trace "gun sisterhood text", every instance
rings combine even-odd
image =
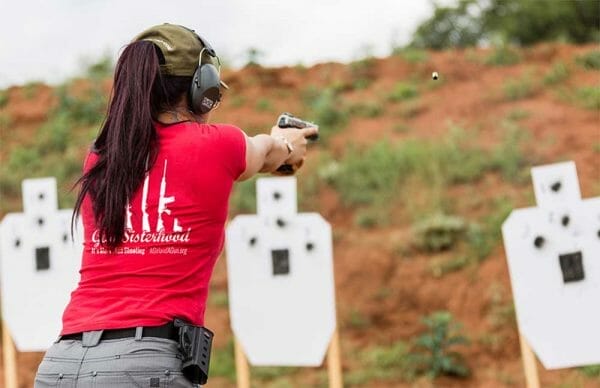
[[[310,127],[318,127],[318,125],[314,123],[300,119],[287,112],[283,112],[278,118],[277,122],[277,126],[281,128],[296,128],[300,129]],[[295,170],[293,166],[288,164],[284,164],[277,169],[277,173],[284,175],[290,175],[294,174]],[[317,132],[317,134],[307,137],[308,140],[313,141],[317,141],[319,136]]]

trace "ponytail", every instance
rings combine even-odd
[[[128,45],[121,54],[115,69],[113,96],[109,104],[108,113],[94,146],[98,157],[97,162],[76,182],[81,186],[76,202],[72,220],[72,230],[74,221],[80,213],[84,198],[88,193],[92,200],[94,216],[99,233],[99,240],[110,249],[114,248],[122,242],[125,231],[125,210],[129,200],[142,182],[147,172],[154,162],[157,136],[153,122],[153,117],[157,93],[152,90],[164,91],[165,87],[160,73],[159,60],[154,44],[147,41],[137,41]]]

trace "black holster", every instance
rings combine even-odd
[[[209,330],[203,327],[195,326],[180,319],[174,319],[174,326],[179,330],[179,344],[180,350],[183,356],[183,362],[182,371],[186,378],[195,384],[199,384],[203,385],[207,382],[208,376],[212,341],[214,334]]]

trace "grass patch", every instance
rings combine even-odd
[[[30,100],[36,97],[37,94],[40,86],[41,86],[41,82],[37,81],[33,81],[25,84],[22,88],[22,94],[25,99]]]
[[[246,103],[246,98],[241,95],[236,95],[229,99],[229,100],[232,107],[238,108],[242,106]]]
[[[590,365],[578,368],[580,369],[578,370],[586,376],[586,377],[591,378],[600,377],[600,364],[596,365]]]
[[[375,346],[359,352],[358,357],[361,367],[346,374],[344,380],[345,386],[365,386],[369,383],[375,380],[391,381],[396,382],[400,380],[405,381],[412,381],[416,375],[412,356],[409,352],[410,348],[405,342],[399,341],[389,345]]]
[[[366,103],[358,103],[350,106],[349,110],[349,114],[354,115],[361,117],[372,118],[380,116],[383,112],[383,108],[380,104],[373,102],[368,102]]]
[[[515,49],[507,45],[502,45],[494,48],[490,54],[484,59],[484,64],[488,65],[497,66],[507,66],[516,64],[521,61],[521,56],[519,52]]]
[[[228,293],[227,291],[213,290],[211,290],[209,294],[208,303],[213,306],[222,308],[226,308],[229,306]]]
[[[13,122],[12,118],[8,112],[2,112],[4,113],[0,113],[0,130],[5,130],[9,128],[13,123]]]
[[[234,214],[247,213],[256,213],[256,191],[255,184],[257,177],[254,177],[248,180],[240,182],[236,182],[233,189],[230,202],[231,210]]]
[[[357,223],[371,228],[375,222],[372,215],[377,215],[376,224],[386,223],[389,217],[392,204],[399,199],[405,199],[404,207],[415,216],[430,215],[444,210],[443,195],[449,185],[477,181],[485,172],[493,169],[486,152],[473,143],[476,137],[457,126],[452,126],[446,136],[436,141],[412,139],[396,144],[386,141],[381,141],[363,149],[351,146],[340,161],[328,164],[332,167],[327,169],[327,181],[339,192],[343,204],[350,207],[354,206],[359,208]]]
[[[570,74],[569,68],[563,62],[559,62],[554,64],[550,70],[545,74],[543,81],[545,85],[554,85],[562,82],[569,78]]]
[[[503,85],[503,90],[504,96],[506,100],[513,101],[522,99],[533,96],[539,89],[528,71],[526,73],[519,77],[508,81]]]
[[[577,89],[575,94],[576,98],[580,105],[587,109],[594,110],[600,110],[600,88],[593,86],[588,87],[582,87]]]
[[[589,70],[600,70],[600,50],[594,50],[589,52],[588,52],[579,56],[575,59],[576,63],[582,67]]]
[[[527,118],[531,115],[529,111],[517,108],[509,112],[506,118],[509,120],[514,121],[519,121],[523,119]]]
[[[392,55],[401,57],[406,61],[410,63],[423,63],[429,61],[429,56],[426,50],[410,47],[404,47],[400,48],[398,47],[392,49]]]
[[[388,96],[388,99],[393,102],[397,102],[406,100],[414,98],[418,96],[419,94],[417,87],[411,83],[401,81],[401,82],[396,83],[393,89]]]
[[[529,132],[524,128],[511,121],[504,121],[502,125],[503,134],[501,142],[492,153],[492,155],[490,167],[500,172],[505,179],[512,182],[521,182],[525,177],[522,173],[522,169],[525,164],[525,157],[522,149],[522,145],[529,137]]]
[[[352,310],[348,316],[346,321],[347,327],[355,329],[362,329],[367,327],[371,324],[371,320],[366,316],[360,312],[356,310]]]
[[[211,358],[209,373],[209,377],[223,377],[232,382],[236,382],[236,375],[233,340],[229,339],[227,345],[221,348],[213,348]]]
[[[2,108],[7,105],[7,104],[9,101],[9,97],[8,90],[0,90],[0,108]]]
[[[491,210],[479,223],[471,224],[466,233],[466,238],[467,248],[466,253],[470,262],[480,262],[489,256],[501,240],[501,226],[512,210],[513,206],[512,202],[506,197],[501,197],[493,201]]]
[[[434,277],[439,278],[449,273],[455,272],[460,270],[467,266],[469,262],[468,258],[464,256],[460,256],[447,259],[443,259],[433,260],[430,265],[430,269],[431,273]]]
[[[259,111],[273,111],[273,107],[272,104],[269,100],[265,98],[262,98],[258,100],[256,104],[256,109]]]

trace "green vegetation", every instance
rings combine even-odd
[[[503,86],[503,90],[505,99],[511,101],[522,99],[533,96],[539,90],[538,86],[534,82],[531,76],[530,72],[526,72],[518,78],[507,81]]]
[[[9,97],[8,90],[0,90],[0,108],[2,108],[8,103],[9,99]]]
[[[600,70],[600,50],[594,50],[576,57],[576,63],[588,70]]]
[[[229,304],[228,296],[228,292],[225,290],[226,291],[215,290],[211,290],[209,294],[208,301],[209,304],[216,307],[227,308]]]
[[[256,193],[255,184],[257,177],[248,180],[236,183],[234,186],[230,201],[231,210],[234,214],[243,213],[256,213]]]
[[[570,75],[570,70],[563,62],[559,62],[554,64],[550,70],[548,71],[544,77],[544,84],[549,85],[554,85],[562,82],[566,80]]]
[[[440,199],[439,195],[447,185],[474,181],[480,178],[485,171],[494,168],[490,163],[484,151],[472,144],[473,136],[469,137],[462,128],[454,126],[446,136],[434,143],[422,140],[409,140],[397,145],[384,141],[379,142],[364,150],[360,150],[355,147],[350,147],[329,180],[340,193],[343,203],[349,206],[366,205],[376,208],[381,207],[388,209],[393,198],[404,193],[403,187],[420,187],[419,183],[427,182],[425,191],[418,194],[420,198],[427,197],[427,190],[437,204]],[[431,215],[431,211],[440,210],[439,205],[435,205],[424,212]]]
[[[467,225],[465,221],[459,217],[436,213],[424,219],[416,224],[414,228],[415,245],[419,248],[429,252],[434,252],[449,249],[456,243],[465,231]]]
[[[346,321],[347,326],[354,329],[362,329],[368,327],[371,323],[370,319],[359,311],[357,310],[352,310],[349,314]]]
[[[452,315],[446,311],[438,311],[422,319],[422,321],[427,328],[426,332],[417,338],[416,343],[417,349],[421,349],[421,352],[415,356],[417,366],[417,370],[432,378],[443,375],[447,375],[461,377],[467,377],[471,372],[464,362],[463,356],[459,352],[452,350],[458,345],[465,345],[469,343],[467,338],[459,334],[461,324],[454,322]]]
[[[600,4],[595,0],[557,1],[548,6],[547,2],[536,0],[492,0],[484,2],[476,0],[456,0],[453,5],[444,6],[435,4],[434,15],[419,25],[413,36],[411,46],[423,48],[441,49],[451,47],[463,47],[474,46],[485,41],[497,42],[498,40],[525,46],[539,42],[553,40],[579,43],[599,41],[600,35],[597,27],[600,23]]]
[[[405,82],[401,81],[401,82],[396,83],[392,91],[388,96],[388,99],[393,102],[396,102],[410,99],[416,97],[419,93],[417,87],[412,83]]]
[[[428,61],[429,57],[428,53],[424,50],[413,47],[394,47],[392,50],[392,55],[401,57],[406,61],[410,63],[423,63]]]
[[[360,56],[362,59],[354,61],[349,64],[350,75],[352,80],[352,89],[365,89],[374,81],[377,75],[376,60],[372,54],[373,48],[367,45],[361,49],[363,52]]]
[[[584,107],[591,110],[600,110],[600,89],[596,86],[592,86],[588,87],[582,87],[576,90],[576,98],[579,103]]]
[[[28,100],[35,98],[38,92],[39,88],[41,84],[39,81],[33,81],[26,83],[22,88],[23,97]]]
[[[92,137],[103,117],[106,106],[105,96],[97,86],[92,86],[81,94],[76,96],[70,92],[68,85],[63,85],[54,90],[58,98],[58,104],[49,114],[48,120],[38,128],[37,134],[32,138],[30,143],[13,148],[8,157],[8,161],[0,167],[0,187],[3,195],[20,195],[21,181],[26,178],[48,176],[56,176],[60,189],[59,194],[59,201],[61,206],[72,206],[75,193],[64,190],[72,185],[81,171],[83,154]]]
[[[242,95],[234,95],[234,96],[227,100],[230,101],[231,106],[235,107],[237,108],[242,106],[245,104],[246,100]]]
[[[590,365],[579,368],[580,371],[586,376],[591,378],[596,377],[600,377],[600,364],[596,365]]]
[[[358,357],[361,367],[347,374],[344,380],[345,385],[350,386],[364,386],[373,380],[394,381],[402,380],[407,381],[414,379],[416,373],[413,366],[412,356],[409,352],[409,346],[405,343],[400,341],[387,345],[375,346],[359,352]]]
[[[2,112],[4,113],[0,113],[0,130],[8,129],[12,124],[13,122],[12,117],[6,112]]]
[[[383,112],[383,108],[379,103],[375,102],[367,102],[365,103],[358,103],[350,106],[349,111],[350,114],[358,116],[363,117],[371,118],[380,116]]]
[[[529,137],[529,132],[524,128],[509,120],[501,123],[502,135],[501,142],[493,152],[490,166],[492,169],[500,171],[504,178],[512,182],[518,182],[522,180],[523,176],[521,172],[522,168],[525,163],[525,157],[521,146]]]
[[[233,340],[229,339],[227,345],[221,348],[213,348],[212,353],[209,372],[209,377],[222,377],[227,378],[230,382],[235,382],[236,378],[236,374],[234,354],[234,347]]]
[[[468,229],[466,235],[467,249],[466,254],[468,262],[479,262],[488,257],[501,240],[501,228],[502,224],[506,219],[514,207],[511,201],[503,196],[494,200],[492,204],[492,208],[487,215],[484,216],[480,223],[471,224]]]
[[[522,109],[517,108],[509,112],[507,116],[507,119],[513,121],[519,121],[523,119],[527,118],[530,116],[530,112]]]
[[[320,92],[314,88],[310,88],[304,94],[305,105],[307,108],[307,118],[312,121],[318,124],[320,131],[319,135],[321,144],[326,144],[331,135],[345,126],[348,120],[348,113],[338,93],[332,89],[328,88]]]
[[[113,73],[114,69],[114,64],[111,56],[107,53],[102,56],[96,61],[87,65],[85,71],[85,75],[86,77],[96,81],[111,77]]]
[[[273,107],[271,101],[265,98],[262,98],[258,100],[256,104],[256,109],[259,111],[273,111]]]
[[[516,49],[511,47],[507,45],[501,45],[494,48],[492,52],[485,58],[484,63],[488,65],[501,66],[507,66],[516,64],[521,61],[521,57],[519,53]]]

